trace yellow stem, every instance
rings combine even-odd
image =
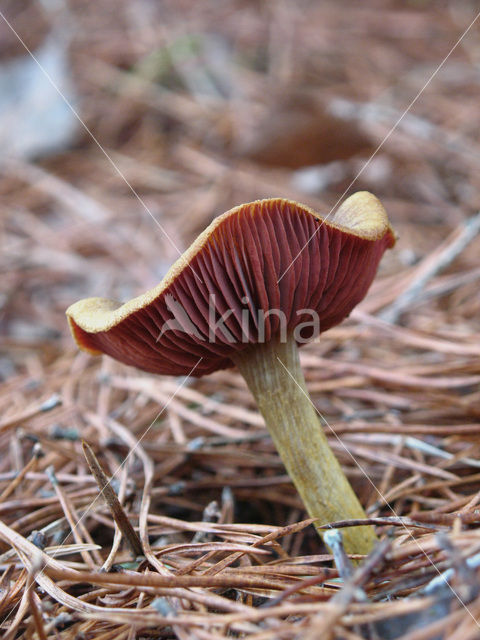
[[[309,397],[300,365],[296,341],[291,337],[284,342],[276,341],[256,345],[238,354],[234,359],[257,402],[258,407],[264,418],[268,429],[289,475],[297,489],[310,516],[317,519],[317,526],[345,519],[361,519],[367,517],[329,445],[320,423],[318,415]],[[347,553],[368,554],[377,540],[372,526],[358,526],[343,529],[344,545]]]

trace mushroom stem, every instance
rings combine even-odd
[[[365,513],[329,445],[316,411],[308,394],[300,364],[297,345],[294,337],[290,336],[284,342],[273,340],[263,344],[258,344],[236,354],[233,358],[256,400],[275,445],[288,472],[301,497],[310,516],[317,519],[317,526],[341,520],[366,518]],[[344,547],[348,553],[368,554],[377,540],[372,526],[358,526],[344,529]]]

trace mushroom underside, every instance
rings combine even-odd
[[[74,337],[81,348],[94,353],[105,353],[126,364],[157,374],[201,376],[233,365],[232,356],[255,343],[268,341],[284,332],[296,331],[297,342],[301,344],[342,321],[366,294],[385,249],[394,244],[393,234],[388,226],[376,237],[365,237],[324,221],[302,206],[286,201],[269,200],[255,207],[247,205],[224,217],[194,254],[152,301],[148,293],[137,299],[136,308],[122,317],[122,305],[109,300],[91,299],[74,304],[67,312]]]

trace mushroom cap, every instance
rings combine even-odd
[[[109,299],[88,298],[71,305],[66,312],[72,333],[79,347],[93,354],[107,354],[120,361],[146,371],[160,374],[201,376],[231,366],[236,352],[280,336],[282,331],[297,332],[297,342],[302,343],[342,321],[366,295],[384,251],[395,244],[395,236],[383,207],[377,198],[368,192],[358,192],[346,200],[331,219],[323,218],[307,206],[285,199],[273,198],[240,205],[217,217],[175,263],[156,287],[124,304]]]

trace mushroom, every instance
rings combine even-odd
[[[395,237],[383,207],[377,198],[368,192],[358,192],[346,200],[331,219],[323,218],[308,207],[289,200],[272,198],[241,205],[217,217],[174,264],[158,286],[124,304],[104,298],[89,298],[73,304],[66,311],[72,333],[79,347],[93,354],[107,354],[124,363],[156,374],[200,376],[236,365],[254,396],[279,454],[309,513],[319,526],[338,520],[365,518],[365,514],[327,441],[314,406],[308,395],[298,356],[298,347],[342,321],[364,297],[373,279],[384,251],[394,245]],[[344,543],[348,553],[369,553],[376,538],[371,526],[358,526],[345,530]]]

